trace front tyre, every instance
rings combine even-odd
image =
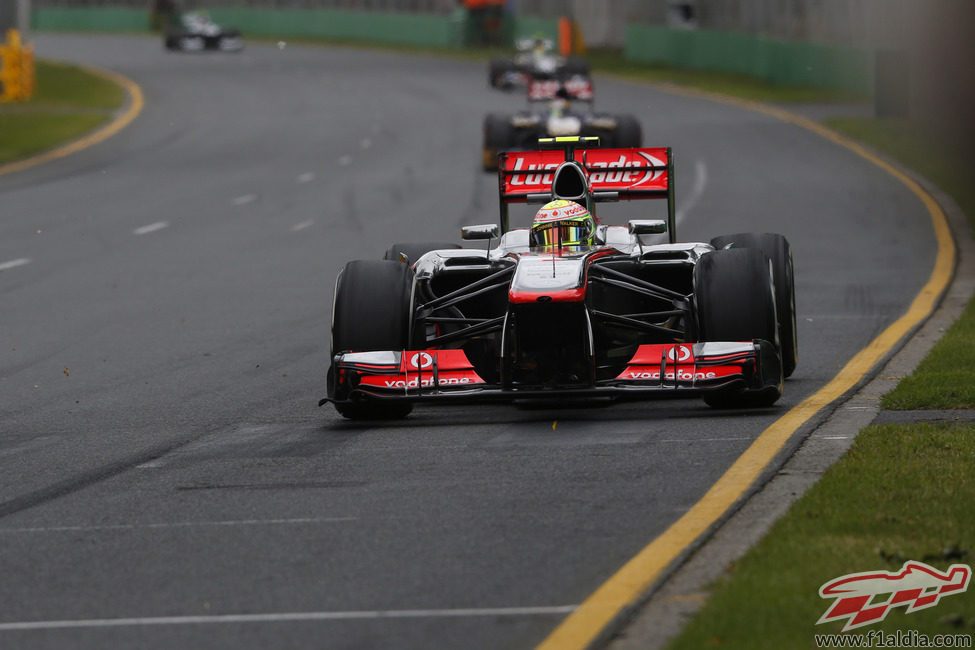
[[[413,273],[409,266],[398,262],[383,260],[359,260],[348,263],[337,279],[333,307],[331,337],[331,355],[351,351],[401,350],[409,348],[412,301]],[[410,402],[391,402],[369,401],[340,403],[335,405],[339,413],[350,419],[390,419],[406,417],[413,408]]]
[[[761,251],[753,248],[733,248],[710,252],[701,257],[694,269],[694,292],[700,341],[748,341],[759,339],[775,344],[777,337],[776,310],[769,261]],[[782,375],[775,386],[757,390],[734,388],[705,393],[704,400],[709,406],[720,408],[760,407],[772,405],[781,395]]]
[[[511,117],[504,114],[490,113],[485,118],[483,125],[482,168],[486,171],[496,171],[498,167],[498,153],[512,147],[514,143],[514,131],[511,125]]]
[[[762,251],[770,260],[772,264],[778,326],[779,344],[784,376],[791,377],[797,365],[798,357],[794,270],[793,258],[790,244],[783,235],[772,233],[740,233],[713,238],[711,244],[717,249],[728,247],[737,248],[755,248]]]

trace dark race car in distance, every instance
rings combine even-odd
[[[533,78],[527,88],[528,107],[513,114],[490,113],[485,117],[482,128],[482,166],[487,171],[497,170],[497,153],[504,151],[529,149],[535,146],[539,138],[573,136],[598,137],[605,146],[623,148],[642,146],[642,128],[635,116],[628,114],[614,114],[595,111],[593,84],[588,77],[577,76],[562,80],[547,78]]]
[[[177,24],[169,26],[166,30],[164,36],[164,45],[167,50],[187,52],[214,51],[236,52],[242,50],[244,46],[240,32],[235,29],[224,28],[212,21],[208,14],[201,12],[188,12],[180,15]]]
[[[320,403],[331,403],[348,419],[405,417],[417,402],[576,400],[587,398],[639,399],[697,393],[712,407],[768,407],[781,396],[785,380],[796,368],[797,346],[792,253],[786,237],[771,233],[738,233],[696,243],[676,241],[672,156],[670,148],[598,149],[596,140],[573,137],[540,141],[544,150],[502,153],[499,173],[500,223],[463,227],[463,240],[484,240],[488,247],[468,248],[438,242],[392,244],[383,260],[349,261],[336,280],[331,327],[331,362],[326,374],[326,396]],[[535,229],[509,227],[509,207],[557,199],[593,213],[602,202],[655,198],[667,201],[664,219],[633,219],[623,226],[599,224],[585,246],[539,245]]]
[[[493,87],[506,90],[527,86],[533,78],[542,77],[565,79],[570,77],[589,76],[590,70],[588,62],[578,57],[563,57],[553,52],[554,44],[550,39],[540,38],[520,39],[516,44],[518,52],[513,58],[503,57],[493,57],[489,64],[489,84]]]

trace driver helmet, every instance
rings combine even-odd
[[[531,240],[533,246],[562,248],[572,246],[593,245],[595,231],[595,220],[584,206],[572,201],[561,199],[546,203],[535,215],[531,229]]]

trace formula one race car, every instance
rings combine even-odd
[[[570,77],[589,76],[589,65],[585,60],[574,57],[563,57],[552,52],[554,45],[551,40],[542,38],[520,39],[516,44],[518,52],[514,58],[496,57],[492,58],[489,64],[489,84],[493,87],[507,90],[528,85],[531,79],[536,78],[566,79]]]
[[[542,139],[540,151],[502,153],[499,174],[501,209],[500,223],[463,227],[464,240],[487,240],[488,250],[440,243],[393,244],[383,260],[352,260],[340,272],[335,287],[331,332],[331,365],[326,375],[327,395],[319,404],[331,403],[347,418],[403,418],[417,402],[606,398],[631,399],[692,393],[713,407],[770,406],[780,397],[785,379],[796,367],[797,349],[792,254],[783,235],[747,233],[719,237],[709,242],[676,242],[672,156],[669,148],[599,149],[596,138]],[[581,236],[564,228],[565,222],[535,219],[532,228],[509,228],[509,206],[550,201],[538,214],[558,213],[564,204],[574,206],[564,215],[589,214],[603,201],[665,198],[666,219],[631,219],[627,226],[598,225]]]
[[[164,39],[164,45],[167,50],[171,50],[187,52],[197,52],[207,50],[215,50],[231,52],[243,50],[243,41],[238,30],[225,28],[213,22],[207,14],[200,12],[187,12],[179,16],[178,24],[168,27],[165,32]]]
[[[540,137],[581,136],[599,137],[602,144],[619,148],[640,147],[642,143],[642,128],[633,115],[595,112],[593,105],[594,95],[592,81],[585,77],[573,77],[563,81],[533,78],[527,89],[528,109],[512,114],[490,113],[484,119],[482,131],[482,166],[487,171],[497,170],[497,154],[502,151],[527,149],[534,147]]]

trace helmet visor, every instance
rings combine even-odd
[[[533,235],[535,246],[557,247],[568,246],[587,245],[591,243],[592,228],[590,219],[585,219],[559,221],[535,227]]]

